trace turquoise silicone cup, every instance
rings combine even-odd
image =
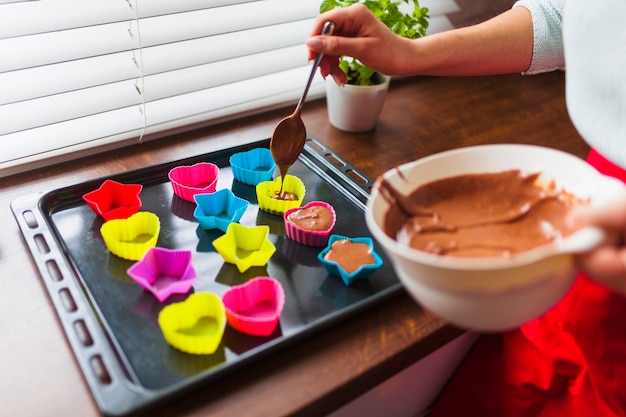
[[[288,237],[293,240],[299,243],[310,246],[322,247],[326,245],[336,222],[336,214],[334,208],[328,203],[320,201],[312,201],[301,207],[295,207],[288,210],[284,213],[285,230]],[[332,214],[332,223],[328,229],[323,231],[308,230],[297,226],[289,220],[289,216],[299,210],[302,210],[310,208],[315,206],[320,206],[326,208]]]
[[[267,148],[256,148],[249,151],[236,153],[231,156],[229,160],[233,175],[236,180],[249,185],[256,185],[261,182],[271,180],[276,166],[270,150]]]
[[[373,272],[382,266],[383,262],[379,255],[375,252],[373,240],[368,237],[362,237],[352,238],[335,234],[332,234],[329,239],[328,244],[325,249],[318,254],[318,259],[324,268],[327,274],[340,277],[346,285],[349,285],[357,279],[365,279],[370,277]],[[346,271],[336,262],[326,260],[325,257],[331,249],[333,243],[338,240],[346,240],[346,239],[356,243],[363,243],[369,245],[371,248],[371,253],[375,261],[373,264],[364,264],[356,270],[350,273]]]
[[[235,264],[240,272],[244,272],[253,266],[262,266],[266,265],[271,257],[275,253],[276,248],[272,242],[267,239],[269,232],[269,226],[263,225],[250,227],[242,225],[238,223],[230,223],[226,233],[212,242],[214,247],[226,262]]]
[[[196,194],[194,198],[196,205],[193,215],[201,227],[205,230],[218,229],[225,233],[230,223],[236,223],[240,220],[249,205],[248,201],[234,195],[232,191],[228,189],[222,189],[213,193],[207,194]]]
[[[98,189],[90,192],[83,195],[83,199],[94,212],[100,216],[106,221],[114,219],[122,219],[127,218],[139,211],[141,207],[141,201],[139,196],[142,190],[142,185],[138,184],[124,184],[108,179],[107,178]]]
[[[256,336],[270,336],[277,327],[285,302],[285,296],[282,284],[273,278],[264,276],[254,278],[243,284],[231,287],[223,294],[222,299],[224,305],[229,326],[243,333]]]
[[[130,267],[127,271],[128,275],[143,289],[149,291],[161,302],[165,301],[171,294],[185,294],[192,288],[196,278],[196,273],[192,265],[192,253],[188,250],[175,250],[157,247],[148,250],[142,259]]]
[[[217,184],[219,169],[217,165],[207,162],[203,162],[192,165],[186,166],[179,166],[174,168],[169,171],[168,176],[174,192],[176,195],[186,201],[194,203],[194,195],[204,193],[211,193],[215,191]]]

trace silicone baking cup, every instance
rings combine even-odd
[[[166,342],[171,346],[181,351],[193,354],[213,354],[218,348],[223,337],[226,324],[226,316],[224,306],[221,300],[217,295],[207,292],[199,292],[191,295],[184,301],[168,305],[161,310],[158,317],[158,322]]]
[[[275,162],[268,148],[256,148],[249,151],[236,153],[231,156],[229,160],[233,175],[236,180],[249,185],[256,185],[262,182],[271,180],[276,166]]]
[[[270,277],[256,277],[243,284],[231,287],[223,294],[222,299],[226,313],[227,323],[236,330],[254,336],[268,336],[272,334],[278,325],[285,302],[285,295],[282,285],[276,280]]]
[[[336,214],[334,208],[328,203],[320,201],[312,201],[302,207],[291,208],[284,213],[285,230],[288,237],[297,242],[305,245],[321,247],[325,246],[328,242],[329,237],[336,223]],[[300,227],[289,219],[293,216],[303,217],[315,223],[319,216],[315,209],[320,209],[327,210],[330,214],[332,221],[325,230],[311,230]]]
[[[106,246],[109,251],[115,255],[122,258],[136,261],[141,259],[150,248],[156,246],[160,230],[160,222],[158,217],[154,213],[148,212],[138,212],[125,219],[115,219],[107,221],[102,225],[100,231]]]
[[[272,242],[267,239],[269,232],[269,226],[265,225],[250,227],[242,225],[238,223],[231,223],[228,228],[225,234],[213,241],[213,246],[226,262],[235,264],[240,272],[244,272],[253,266],[262,266],[266,265],[271,257],[275,253],[276,248]]]
[[[238,222],[241,218],[249,205],[248,201],[235,196],[231,190],[223,189],[210,194],[197,194],[193,197],[197,205],[193,215],[201,227],[205,230],[218,229],[225,232],[230,224]]]
[[[217,183],[219,168],[214,164],[207,162],[203,162],[192,165],[176,167],[169,171],[168,176],[174,192],[178,197],[190,202],[194,202],[194,195],[204,193],[211,193],[215,191]]]
[[[98,189],[85,194],[81,197],[95,213],[100,216],[106,221],[114,219],[124,219],[138,212],[141,207],[140,193],[143,187],[139,184],[123,184],[112,180],[106,179]]]
[[[149,291],[161,302],[165,301],[171,294],[185,294],[192,288],[197,276],[192,264],[192,255],[191,251],[185,250],[174,250],[157,247],[149,249],[144,256],[141,261],[136,263],[127,270],[128,275],[143,289]]]
[[[269,213],[277,215],[282,215],[288,210],[292,208],[299,207],[302,203],[306,190],[303,181],[294,175],[286,175],[284,185],[282,189],[283,193],[289,192],[294,194],[298,198],[294,200],[285,200],[273,198],[281,189],[282,178],[280,176],[272,181],[267,181],[259,183],[256,187],[256,191],[258,203],[260,209]]]
[[[373,240],[368,237],[361,237],[353,238],[334,234],[329,237],[328,244],[325,249],[318,254],[318,258],[328,275],[339,276],[346,285],[350,285],[357,279],[362,279],[369,278],[373,272],[382,266],[383,262],[379,255],[375,252]],[[374,263],[368,263],[362,264],[353,270],[345,270],[346,267],[336,262],[326,259],[326,257],[333,248],[333,243],[347,240],[353,243],[369,245],[369,251],[374,259]]]

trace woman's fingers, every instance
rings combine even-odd
[[[621,293],[626,294],[626,192],[614,196],[611,202],[597,206],[580,206],[573,210],[570,216],[570,221],[578,227],[595,226],[604,229],[607,234],[607,243],[587,253],[581,254],[575,258],[580,268],[597,281],[602,283]]]

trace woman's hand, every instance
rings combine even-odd
[[[401,72],[398,67],[398,58],[406,55],[409,46],[408,39],[396,35],[379,20],[362,4],[355,4],[346,8],[338,8],[320,15],[316,19],[311,32],[311,37],[305,42],[309,48],[309,59],[313,59],[318,52],[322,52],[324,56],[320,64],[320,71],[324,77],[331,75],[340,86],[347,82],[347,76],[338,66],[340,56],[344,55],[355,58],[370,68],[388,75],[400,75]],[[324,22],[331,20],[335,23],[334,36],[320,36]]]
[[[626,295],[626,194],[623,194],[610,203],[601,207],[585,206],[578,207],[571,212],[570,220],[574,225],[582,227],[590,225],[604,229],[609,237],[606,243],[591,251],[577,256],[576,260],[580,268],[591,278],[611,288],[616,291]]]

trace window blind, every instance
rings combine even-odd
[[[303,43],[319,10],[319,0],[189,0],[183,1],[149,0],[43,0],[0,4],[0,99],[0,177],[82,154],[132,143],[169,131],[200,123],[219,120],[257,109],[284,105],[298,98],[310,68]],[[318,75],[311,89],[311,98],[323,95],[322,79]]]
[[[0,0],[0,164],[0,177],[84,155],[161,137],[167,134],[297,102],[300,96],[310,69],[304,42],[319,11],[320,0],[62,0],[14,1]],[[324,81],[318,73],[307,97],[312,99],[324,96]],[[452,0],[440,0],[445,6],[433,16],[431,11],[431,22],[457,6]]]

